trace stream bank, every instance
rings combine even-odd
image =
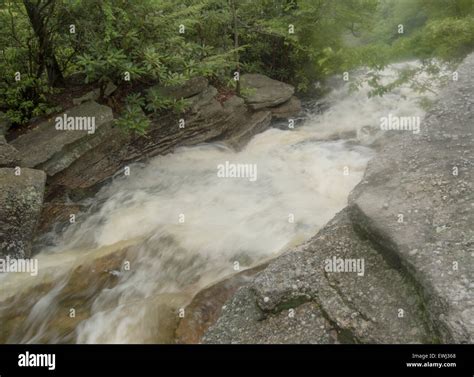
[[[252,94],[247,101],[234,95],[222,102],[218,98],[218,91],[203,77],[193,78],[180,87],[162,89],[169,98],[188,100],[188,109],[181,115],[167,114],[152,118],[151,126],[146,136],[142,136],[126,133],[114,126],[114,115],[110,107],[96,103],[98,92],[94,90],[71,102],[77,105],[60,114],[59,118],[94,119],[95,130],[59,130],[56,126],[56,117],[52,116],[24,134],[7,143],[1,135],[0,142],[0,168],[2,173],[0,183],[5,201],[9,198],[13,206],[1,205],[0,242],[0,255],[28,257],[38,252],[45,240],[36,238],[53,230],[59,232],[69,224],[71,215],[77,216],[80,222],[80,213],[85,211],[84,199],[92,196],[115,177],[131,173],[128,166],[137,162],[145,162],[155,156],[170,153],[179,147],[196,145],[201,143],[219,141],[238,151],[254,136],[269,127],[274,112],[278,118],[296,115],[301,111],[301,104],[294,95],[294,88],[290,85],[274,80],[262,75],[242,75],[242,88],[249,90]],[[34,199],[26,195],[20,177],[22,168],[25,176],[34,178],[28,189],[34,193]],[[20,226],[27,221],[31,224],[20,238]],[[28,211],[21,211],[21,203],[32,208]],[[115,88],[109,88],[108,95],[114,92]],[[42,177],[41,172],[46,172],[47,180]]]
[[[458,68],[459,80],[451,82],[440,94],[437,103],[424,117],[420,133],[391,131],[381,150],[369,163],[363,179],[351,193],[348,205],[310,240],[274,260],[249,283],[245,284],[225,303],[219,317],[199,341],[206,343],[474,343],[474,207],[473,195],[474,55],[470,55]],[[365,263],[365,276],[345,272],[326,272],[325,261],[335,257],[345,259],[363,259]]]

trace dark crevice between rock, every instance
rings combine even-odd
[[[318,307],[320,311],[323,316],[331,325],[335,329],[337,333],[337,339],[339,343],[346,344],[359,344],[363,343],[350,329],[346,328],[341,328],[337,323],[337,322],[332,319],[328,312],[324,309],[322,305],[318,303]]]
[[[349,216],[355,233],[362,239],[368,240],[376,251],[382,256],[389,266],[400,272],[407,282],[413,286],[419,298],[419,306],[421,317],[425,325],[426,333],[431,335],[430,343],[441,343],[442,336],[439,330],[440,325],[430,313],[427,302],[428,295],[422,283],[416,278],[416,271],[400,257],[397,244],[374,224],[370,223],[369,219],[359,209],[357,205],[351,204],[349,212]]]
[[[355,307],[353,303],[352,303],[348,300],[347,299],[341,290],[337,285],[332,283],[326,271],[323,268],[323,272],[328,284],[337,294],[341,299],[346,306],[355,312],[359,314],[361,318],[370,323],[371,319]]]

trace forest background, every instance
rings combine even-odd
[[[146,132],[147,120],[144,114],[152,112],[183,111],[187,104],[183,101],[170,99],[154,88],[179,85],[192,77],[205,76],[223,93],[240,93],[238,75],[245,73],[260,73],[294,85],[301,94],[315,92],[315,83],[323,83],[326,78],[361,67],[380,69],[393,62],[415,59],[422,61],[422,68],[434,75],[440,67],[432,62],[455,64],[474,49],[474,8],[472,0],[148,0],[0,0],[0,110],[15,127],[21,127],[33,120],[62,110],[62,100],[73,87],[99,88],[101,99],[111,82],[120,88],[112,106],[121,116],[117,122],[125,128]],[[413,77],[415,72],[408,72],[389,87],[381,86],[375,74],[371,81],[374,95],[381,95]]]

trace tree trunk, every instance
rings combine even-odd
[[[54,0],[38,0],[35,2],[32,0],[23,0],[24,5],[28,15],[31,24],[39,43],[37,78],[41,76],[45,69],[47,73],[49,85],[53,87],[56,86],[60,86],[64,84],[64,78],[54,53],[54,50],[52,42],[48,35],[46,17],[49,14],[53,13]]]
[[[233,19],[233,23],[234,45],[234,49],[238,50],[239,45],[238,38],[237,16],[236,11],[235,0],[231,0],[232,11]],[[237,63],[236,72],[237,70],[238,75],[238,79],[236,83],[236,91],[237,95],[240,95],[241,88],[240,87],[240,59],[238,51],[236,51],[235,54],[235,59]]]

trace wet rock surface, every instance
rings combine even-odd
[[[473,136],[474,114],[470,110],[474,101],[474,55],[470,55],[459,68],[459,81],[450,83],[442,92],[438,102],[422,121],[420,133],[393,132],[378,154],[370,162],[363,180],[351,193],[348,207],[341,212],[311,240],[276,259],[249,284],[238,291],[226,304],[219,319],[209,328],[202,341],[206,343],[293,343],[472,343],[474,339],[474,204],[472,195]],[[328,272],[325,267],[328,260],[334,258],[364,260],[365,273],[361,277],[355,272]]]
[[[257,134],[266,130],[270,125],[272,119],[272,115],[270,111],[262,110],[254,113],[249,116],[246,122],[248,126],[236,132],[233,128],[225,139],[225,143],[235,150],[239,151]]]
[[[53,278],[56,274],[50,273],[50,278],[39,277],[29,284],[25,282],[23,290],[13,295],[8,295],[8,285],[0,297],[0,309],[10,308],[2,313],[8,312],[7,316],[2,317],[2,328],[0,332],[0,343],[10,343],[23,342],[25,337],[30,340],[33,336],[36,342],[51,343],[58,342],[67,343],[75,341],[75,330],[78,324],[90,316],[91,307],[94,301],[96,292],[102,289],[112,288],[118,282],[118,274],[110,272],[120,271],[126,254],[126,248],[113,253],[97,256],[89,256],[76,266],[68,277],[64,276],[57,283]],[[58,305],[52,305],[46,318],[40,321],[30,314],[35,307],[54,299],[56,296]],[[43,269],[48,270],[46,261],[40,260],[39,265]],[[47,335],[41,330],[46,328],[50,330]],[[74,316],[70,316],[70,309],[74,309]]]
[[[43,171],[36,170],[25,168],[18,170],[11,168],[2,168],[0,171],[0,257],[7,256],[14,258],[22,258],[29,257],[31,252],[31,241],[34,233],[41,213],[46,176]]]
[[[245,270],[230,277],[199,292],[186,307],[184,312],[184,316],[181,320],[176,330],[175,342],[181,344],[197,344],[201,342],[202,337],[206,331],[218,318],[223,308],[225,303],[239,288],[244,286],[251,281],[252,277],[267,265],[266,263],[261,265]]]
[[[256,276],[253,282],[239,291],[227,304],[221,316],[202,339],[206,343],[402,343],[408,342],[419,343],[436,342],[436,333],[429,328],[424,311],[419,309],[423,302],[407,277],[387,263],[368,240],[361,239],[354,231],[348,216],[348,210],[343,210],[311,240],[271,262],[267,268]],[[329,272],[325,271],[326,261],[335,258],[364,259],[364,275],[360,276],[355,272]],[[404,310],[403,317],[399,317],[400,309]]]
[[[289,100],[278,106],[270,108],[273,117],[278,119],[287,118],[298,115],[302,110],[302,105],[300,100],[296,96],[292,96]]]

